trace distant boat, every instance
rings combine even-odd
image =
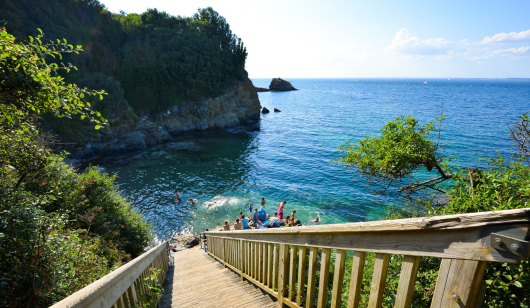
[[[428,84],[427,80],[426,82],[425,80],[424,84]]]

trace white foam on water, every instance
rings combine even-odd
[[[211,209],[228,205],[233,206],[235,206],[242,203],[244,201],[242,201],[236,197],[230,196],[226,196],[218,195],[211,199],[211,200],[203,202],[202,206],[205,208]]]

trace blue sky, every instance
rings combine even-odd
[[[246,68],[251,78],[348,78],[376,77],[467,78],[530,78],[530,1],[343,1],[337,0],[319,1],[259,0],[245,1],[197,0],[193,1],[173,0],[99,0],[112,12],[140,13],[149,8],[156,8],[172,15],[191,16],[198,8],[211,6],[227,19],[233,32],[241,38],[247,47],[248,55]]]

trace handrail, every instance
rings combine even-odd
[[[282,307],[312,307],[315,302],[320,306],[325,305],[327,298],[328,279],[333,279],[331,307],[340,307],[345,266],[348,251],[353,251],[353,262],[348,307],[358,307],[366,253],[375,252],[375,259],[369,303],[368,307],[381,307],[387,272],[391,254],[404,255],[402,269],[394,307],[409,307],[421,257],[433,257],[442,258],[438,279],[431,307],[474,307],[483,295],[482,278],[487,262],[505,262],[516,263],[527,257],[528,249],[510,249],[515,241],[522,247],[528,247],[530,224],[530,209],[511,210],[453,215],[424,218],[404,219],[330,225],[236,231],[207,231],[208,253],[241,276],[276,297]],[[335,256],[335,272],[333,278],[328,277],[332,252]],[[318,267],[320,267],[320,282],[316,281]],[[314,293],[318,282],[318,294]]]
[[[58,308],[105,307],[132,307],[138,303],[137,292],[151,292],[138,283],[149,274],[149,268],[157,268],[162,270],[162,273],[157,275],[162,284],[169,262],[167,251],[167,244],[165,241],[107,275],[73,294],[50,307],[51,308]]]

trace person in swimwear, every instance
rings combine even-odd
[[[278,217],[279,219],[283,219],[284,207],[286,203],[286,201],[285,201],[278,203]]]
[[[176,189],[175,191],[176,197],[175,201],[180,202],[182,201],[181,197],[178,191]]]

